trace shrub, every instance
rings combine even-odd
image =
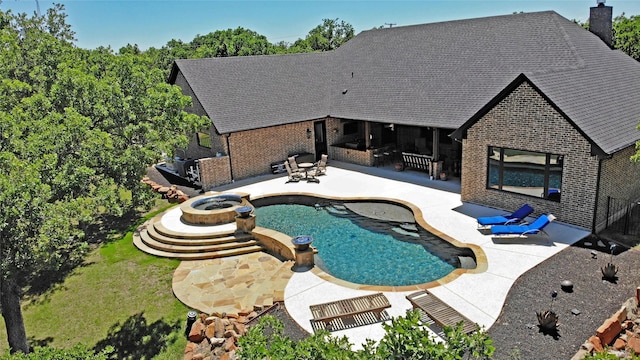
[[[268,315],[260,319],[256,325],[251,327],[246,335],[239,339],[239,357],[247,360],[271,358],[276,359],[346,359],[422,359],[426,358],[447,360],[460,359],[490,359],[495,349],[492,345],[492,341],[485,332],[480,329],[470,335],[463,333],[461,323],[454,327],[444,327],[444,342],[423,328],[418,311],[408,311],[406,316],[393,318],[390,324],[383,324],[385,335],[378,343],[368,339],[362,350],[352,351],[351,346],[346,337],[333,337],[328,331],[319,331],[305,339],[295,342],[284,335],[284,328],[282,323],[274,317]]]

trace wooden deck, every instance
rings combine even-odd
[[[463,332],[468,334],[477,330],[477,325],[472,321],[452,308],[427,290],[424,290],[411,294],[406,297],[412,304],[414,308],[422,309],[435,323],[441,327],[444,326],[455,327],[458,323],[463,322]]]
[[[324,329],[331,331],[339,330],[376,323],[390,319],[390,318],[384,309],[391,307],[387,298],[381,293],[375,294],[309,306],[313,317],[312,324],[313,330]]]

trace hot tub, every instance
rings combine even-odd
[[[234,222],[237,215],[236,209],[250,205],[245,196],[237,194],[224,194],[205,195],[199,196],[189,200],[181,204],[182,216],[183,221],[192,224],[219,225]]]

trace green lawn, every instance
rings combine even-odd
[[[79,343],[90,347],[112,345],[116,348],[118,358],[129,357],[136,358],[175,359],[182,358],[185,345],[184,326],[188,309],[173,296],[171,285],[173,273],[180,261],[152,257],[138,250],[132,243],[132,232],[120,239],[102,246],[88,254],[84,265],[74,270],[60,285],[41,296],[23,304],[23,312],[27,334],[31,344],[52,346],[58,348],[69,348]],[[0,316],[0,355],[8,350],[4,320]]]

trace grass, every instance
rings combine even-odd
[[[79,343],[99,349],[109,345],[115,346],[117,358],[131,357],[136,358],[173,359],[182,358],[186,341],[184,337],[184,325],[189,309],[177,300],[172,293],[172,275],[180,261],[153,257],[140,251],[132,244],[132,232],[128,232],[120,239],[101,246],[88,254],[83,266],[77,268],[59,285],[42,295],[23,302],[23,313],[26,330],[30,344],[63,348],[70,348]],[[0,331],[0,354],[9,350],[5,331]],[[143,220],[154,217],[160,210],[146,216]],[[3,319],[0,328],[4,329]]]

